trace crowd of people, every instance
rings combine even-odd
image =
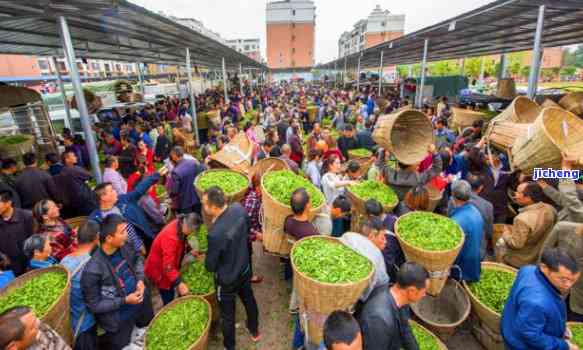
[[[235,349],[235,302],[238,295],[248,316],[246,324],[252,341],[260,341],[259,307],[252,285],[264,281],[253,269],[253,253],[262,239],[260,178],[253,177],[242,203],[229,203],[221,188],[211,187],[200,198],[194,187],[195,178],[210,167],[210,158],[242,132],[253,144],[251,163],[270,157],[282,159],[292,171],[305,177],[324,193],[326,207],[310,221],[311,198],[305,189],[295,190],[289,204],[293,213],[282,224],[284,233],[295,240],[314,235],[331,235],[370,259],[376,272],[352,314],[342,310],[332,313],[325,322],[322,349],[335,350],[419,349],[408,322],[410,305],[425,297],[430,274],[418,263],[407,262],[394,233],[397,218],[413,211],[430,211],[430,186],[443,194],[434,211],[451,218],[461,226],[466,239],[450,276],[470,283],[480,281],[480,262],[494,260],[520,269],[502,317],[501,332],[507,349],[578,349],[570,340],[565,321],[583,321],[583,282],[579,281],[579,264],[583,258],[583,190],[578,180],[534,180],[527,175],[511,170],[507,155],[489,147],[482,120],[463,130],[450,130],[451,104],[445,97],[422,109],[434,129],[434,143],[429,146],[424,160],[416,164],[404,164],[375,143],[372,135],[379,117],[410,105],[392,89],[380,93],[375,88],[345,89],[306,84],[281,82],[253,88],[233,89],[226,101],[220,89],[210,89],[196,97],[196,111],[213,112],[216,118],[199,121],[199,129],[193,131],[189,100],[169,97],[140,109],[117,109],[94,126],[102,158],[103,182],[92,186],[88,151],[81,137],[64,130],[61,154],[49,153],[39,160],[36,153],[25,153],[20,160],[2,158],[0,178],[0,288],[27,271],[59,264],[71,271],[71,322],[75,349],[122,349],[130,343],[133,329],[146,327],[155,315],[152,299],[159,295],[164,305],[190,292],[179,272],[187,254],[203,262],[215,278],[224,348]],[[0,314],[0,348],[27,349],[52,341],[52,349],[64,346],[61,339],[24,306]],[[344,189],[364,179],[383,182],[395,190],[400,202],[392,212],[386,212],[377,200],[367,200],[364,215],[357,215]],[[189,246],[188,239],[201,226],[203,214],[211,219],[208,235],[208,252],[204,254]],[[300,322],[298,296],[293,291],[288,308],[295,317],[294,350],[307,346]],[[350,159],[350,150],[367,149],[373,155],[365,162]],[[281,258],[282,279],[291,280],[293,273],[289,259]],[[65,219],[88,217],[79,227],[71,227]],[[505,223],[503,234],[493,243],[494,227]],[[562,169],[569,170],[576,166],[565,154]],[[192,149],[193,132],[198,132],[201,142]]]

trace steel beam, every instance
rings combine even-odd
[[[423,55],[423,58],[421,68],[421,79],[419,88],[419,92],[417,98],[417,107],[421,109],[423,102],[423,93],[425,82],[426,73],[427,59],[428,53],[429,39],[425,39]]]
[[[529,78],[528,90],[527,94],[529,98],[534,99],[537,93],[538,83],[539,78],[540,74],[540,67],[543,51],[541,43],[544,27],[545,9],[546,9],[545,5],[541,5],[539,8],[536,31],[535,33],[533,54]]]
[[[199,130],[198,131],[196,104],[194,91],[192,85],[192,69],[191,62],[190,49],[186,47],[186,61],[188,80],[188,85],[187,83],[191,104],[190,102],[192,118],[193,130],[197,144],[200,145]]]

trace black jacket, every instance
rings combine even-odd
[[[360,148],[357,139],[353,137],[340,136],[337,140],[337,146],[340,151],[345,159],[349,159],[348,151],[351,150]]]
[[[0,252],[6,254],[11,260],[10,268],[17,277],[27,271],[26,270],[28,261],[23,252],[23,242],[33,234],[33,217],[30,211],[17,208],[14,208],[13,216],[7,221],[0,218]]]
[[[16,179],[15,184],[21,200],[22,207],[26,209],[32,209],[37,202],[44,199],[51,199],[57,202],[59,195],[53,180],[49,173],[36,167],[26,167]]]
[[[126,294],[115,275],[108,257],[101,248],[97,248],[93,253],[91,258],[88,262],[83,271],[81,279],[81,286],[85,302],[89,309],[95,316],[99,325],[105,330],[109,332],[117,332],[119,328],[120,320],[119,310],[125,303]],[[130,269],[135,275],[137,281],[144,281],[144,261],[142,256],[138,254],[127,244],[120,248],[122,256],[128,261],[128,265]]]
[[[363,334],[364,350],[418,350],[419,348],[409,325],[410,311],[409,307],[398,308],[389,290],[386,286],[381,286],[374,291],[364,305],[359,316],[359,321]]]
[[[169,139],[164,135],[160,135],[157,140],[156,142],[155,153],[156,158],[163,160],[167,158],[168,158],[169,154],[170,154],[171,146]]]
[[[238,203],[233,203],[216,220],[208,234],[208,252],[206,256],[205,264],[208,271],[213,272],[218,285],[227,287],[235,284],[244,275],[250,271],[249,260],[249,250],[248,243],[250,227],[248,214],[244,208]]]

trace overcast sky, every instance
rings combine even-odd
[[[409,33],[437,23],[484,5],[493,0],[450,0],[446,1],[418,0],[402,0],[396,1],[364,0],[351,1],[341,0],[315,0],[316,8],[316,63],[323,63],[336,58],[338,51],[337,42],[342,32],[350,30],[357,21],[367,17],[377,4],[393,13],[406,15],[405,26],[405,32]],[[129,0],[150,10],[161,11],[179,17],[193,17],[203,22],[206,27],[217,32],[226,39],[245,38],[260,38],[262,47],[262,57],[265,57],[266,35],[265,12],[267,0]]]

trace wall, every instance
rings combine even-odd
[[[562,63],[563,53],[563,49],[560,47],[553,48],[544,48],[543,58],[541,64],[541,69],[553,68],[557,68],[561,67]],[[532,50],[526,54],[524,59],[523,64],[529,66],[532,64]]]
[[[365,36],[365,49],[375,46],[384,42],[393,40],[403,36],[403,32],[382,32],[380,33],[366,33]]]
[[[9,77],[25,76],[26,77],[37,77],[41,75],[41,71],[38,65],[36,56],[14,55],[0,55],[0,76]]]
[[[270,68],[310,67],[314,65],[315,24],[299,23],[274,24],[270,23],[267,26],[267,61]],[[295,39],[291,40],[294,35]]]

